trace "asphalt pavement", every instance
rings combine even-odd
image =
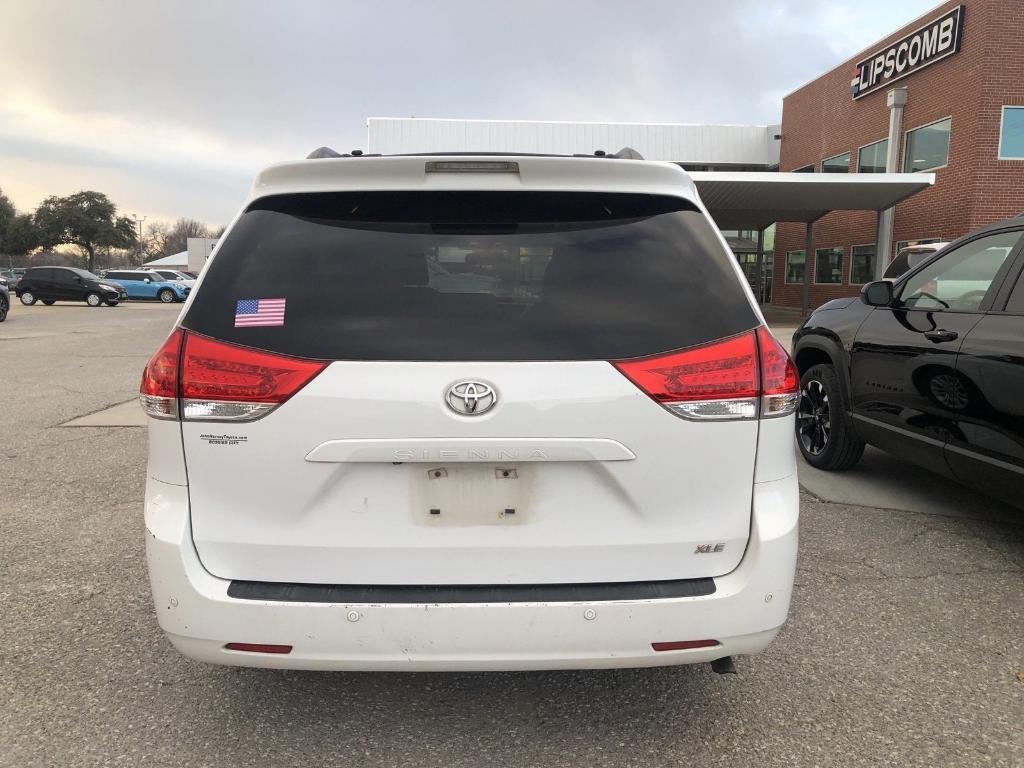
[[[156,625],[144,564],[142,509],[146,454],[145,429],[133,426],[59,426],[83,415],[99,413],[133,398],[141,369],[170,328],[179,307],[127,303],[115,308],[14,306],[0,338],[0,766],[289,766],[293,765],[414,766],[1022,766],[1024,761],[1024,513],[950,486],[879,454],[841,482],[801,475],[810,492],[802,497],[801,552],[790,622],[767,654],[738,660],[739,676],[717,676],[706,666],[623,671],[462,674],[299,673],[210,667],[177,656]]]

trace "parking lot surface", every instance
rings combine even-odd
[[[802,502],[801,552],[790,622],[767,654],[738,660],[739,676],[716,676],[707,666],[618,671],[487,674],[370,674],[274,672],[205,666],[177,656],[157,627],[144,566],[142,508],[146,455],[145,430],[134,426],[59,426],[132,399],[145,361],[167,333],[180,307],[129,303],[115,308],[16,306],[0,329],[0,690],[0,766],[87,765],[210,766],[274,765],[559,766],[573,765],[1024,766],[1024,513],[951,485],[880,454],[869,454],[865,467],[840,480],[808,475]]]

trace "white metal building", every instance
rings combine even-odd
[[[625,146],[637,150],[645,159],[675,162],[695,171],[720,170],[771,170],[778,167],[780,152],[780,127],[776,125],[712,125],[477,120],[412,118],[368,118],[368,153],[392,154],[442,152],[513,152],[551,154],[591,154],[598,149],[612,154]]]

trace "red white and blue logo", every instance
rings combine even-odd
[[[851,95],[854,99],[858,96],[860,89],[861,71],[859,66],[855,66],[853,74],[853,78],[851,82]]]

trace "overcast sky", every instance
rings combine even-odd
[[[227,223],[243,200],[255,172],[266,163],[302,157],[324,143],[341,150],[366,147],[366,117],[395,116],[643,122],[772,123],[781,119],[781,97],[936,5],[937,0],[640,0],[631,2],[551,0],[376,2],[219,0],[0,0],[0,187],[23,210],[32,210],[44,196],[90,189],[106,192],[123,212],[170,220],[185,215],[216,225]]]

